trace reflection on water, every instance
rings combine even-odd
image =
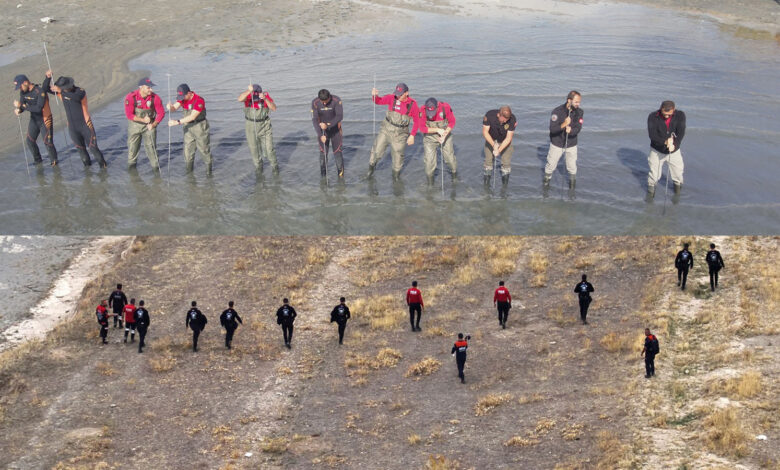
[[[150,70],[164,101],[167,96],[165,73],[172,74],[171,88],[184,81],[205,98],[211,127],[215,171],[210,178],[197,157],[193,174],[184,172],[181,128],[172,128],[169,160],[166,128],[157,133],[162,174],[152,172],[142,150],[137,171],[126,171],[126,128],[121,99],[92,116],[110,168],[105,172],[93,167],[84,171],[74,150],[65,151],[59,168],[38,168],[27,178],[22,154],[4,156],[0,176],[0,223],[4,233],[285,234],[523,234],[776,233],[780,231],[777,148],[780,135],[773,120],[755,117],[773,115],[780,106],[780,54],[775,44],[732,38],[711,24],[641,7],[592,6],[592,15],[554,17],[540,13],[521,22],[501,21],[508,40],[498,41],[483,32],[498,29],[490,20],[423,16],[426,26],[398,35],[340,39],[316,46],[245,55],[201,55],[195,51],[167,50],[146,54],[130,66]],[[460,177],[454,183],[447,172],[443,192],[438,174],[432,188],[423,175],[421,137],[407,151],[401,182],[392,182],[389,155],[379,163],[374,180],[365,179],[375,113],[369,98],[375,73],[380,92],[389,92],[398,80],[407,82],[419,103],[432,95],[451,104],[459,121],[453,133]],[[648,148],[645,117],[664,99],[674,99],[689,118],[684,144],[685,184],[679,204],[665,198],[661,185],[652,204],[644,203]],[[541,183],[547,144],[547,116],[571,88],[582,91],[585,122],[580,138],[576,193],[567,190],[563,158],[548,190]],[[317,146],[308,108],[318,89],[327,88],[345,101],[344,141],[345,179],[325,185],[319,175]],[[256,174],[245,141],[242,109],[236,99],[251,77],[273,96],[280,109],[271,116],[280,172]],[[509,103],[519,121],[509,185],[483,186],[481,120],[485,110]],[[407,50],[402,61],[385,50]],[[377,124],[385,114],[376,108]]]

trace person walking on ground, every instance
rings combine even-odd
[[[100,304],[96,308],[96,315],[97,321],[100,326],[100,333],[99,335],[102,340],[102,344],[107,344],[107,335],[109,324],[108,318],[112,315],[108,313],[107,306],[108,305],[106,300],[102,300]]]
[[[206,165],[206,172],[209,176],[212,172],[212,157],[210,147],[210,126],[206,116],[205,100],[192,91],[186,83],[182,83],[177,88],[177,96],[175,104],[167,103],[167,109],[172,112],[181,109],[185,117],[176,120],[172,119],[168,121],[169,128],[179,125],[183,125],[183,138],[184,156],[187,172],[192,172],[194,167],[194,160],[196,148],[200,153],[203,160]]]
[[[434,184],[434,174],[438,164],[437,149],[441,148],[443,161],[449,166],[453,180],[457,177],[457,165],[451,133],[456,123],[454,114],[449,104],[445,102],[441,102],[432,97],[427,99],[418,119],[418,130],[424,135],[423,142],[424,154],[423,159],[425,172],[429,186]]]
[[[721,269],[725,267],[723,260],[719,251],[715,249],[716,245],[711,242],[710,249],[706,255],[706,260],[708,265],[711,289],[713,292],[718,285],[718,274]]]
[[[25,111],[30,112],[30,117],[26,139],[26,143],[32,154],[35,165],[42,162],[40,150],[36,142],[38,137],[42,133],[43,142],[47,150],[51,166],[56,166],[58,162],[58,154],[53,142],[53,118],[46,90],[49,86],[50,78],[45,79],[42,86],[31,83],[27,76],[20,74],[14,78],[15,90],[19,90],[19,98],[13,102],[15,115],[19,116]]]
[[[484,182],[485,186],[489,186],[491,177],[494,167],[495,159],[501,157],[501,166],[502,184],[507,185],[511,171],[511,160],[513,152],[512,140],[517,125],[517,121],[509,106],[502,106],[501,108],[488,111],[483,118],[483,136],[485,140],[484,153],[485,158],[484,165]]]
[[[297,313],[294,308],[290,305],[288,298],[283,298],[283,304],[277,311],[277,323],[282,327],[285,345],[288,349],[291,349],[291,343],[293,332],[293,326]]]
[[[578,294],[579,298],[580,317],[581,317],[582,324],[588,324],[586,319],[589,306],[592,300],[590,293],[594,292],[594,289],[591,283],[587,281],[587,275],[583,273],[581,280],[574,288],[574,292]]]
[[[343,344],[343,338],[348,319],[351,317],[349,308],[345,304],[345,298],[341,296],[340,302],[331,312],[330,322],[336,322],[338,325],[339,345]]]
[[[372,98],[375,104],[382,105],[387,105],[388,109],[370,153],[368,177],[372,177],[377,164],[384,156],[388,145],[390,146],[392,161],[393,180],[398,181],[403,165],[406,146],[413,145],[419,117],[419,111],[417,102],[409,96],[409,87],[404,83],[399,83],[391,94],[379,97],[377,88],[372,88]]]
[[[318,139],[320,152],[319,156],[320,162],[321,176],[326,177],[326,155],[329,143],[332,148],[339,179],[343,178],[344,174],[343,151],[342,152],[343,134],[342,130],[343,110],[342,100],[337,96],[333,95],[326,89],[320,89],[317,97],[312,102],[311,110],[313,126]]]
[[[577,137],[582,128],[584,111],[580,108],[581,96],[577,90],[571,90],[568,95],[565,103],[555,108],[552,112],[549,125],[550,146],[548,151],[546,164],[544,170],[543,185],[548,186],[561,156],[565,155],[565,164],[569,179],[569,188],[573,190],[576,184],[577,162]]]
[[[129,303],[123,307],[123,313],[125,322],[124,343],[127,343],[128,333],[130,333],[131,337],[131,342],[134,342],[135,334],[136,330],[135,317],[136,306],[135,305],[135,299],[131,298]]]
[[[677,285],[681,286],[681,290],[685,290],[688,273],[693,266],[694,263],[692,254],[688,251],[689,243],[684,243],[682,250],[677,253],[675,260],[675,264],[678,274],[678,280]]]
[[[128,299],[122,290],[122,284],[120,283],[116,285],[116,289],[109,295],[108,301],[108,305],[112,308],[114,320],[113,327],[116,328],[122,328],[122,317],[124,306],[128,303]]]
[[[128,121],[128,136],[127,140],[128,152],[128,167],[133,170],[137,164],[137,158],[142,140],[147,157],[154,171],[159,171],[159,160],[157,150],[157,127],[166,115],[163,107],[161,98],[153,91],[154,84],[147,76],[138,81],[138,89],[131,92],[126,96],[124,104],[126,117]]]
[[[458,375],[461,380],[461,383],[465,383],[464,367],[467,357],[468,341],[470,340],[470,336],[466,336],[465,339],[463,333],[458,333],[458,338],[452,347],[451,354],[455,357],[458,371]]]
[[[412,281],[412,287],[407,290],[406,295],[406,302],[409,308],[410,320],[412,331],[421,331],[420,324],[421,314],[424,309],[424,304],[421,292],[417,287],[417,281]],[[416,322],[415,319],[415,312],[416,314]]]
[[[206,317],[197,307],[196,301],[191,301],[191,307],[186,314],[185,327],[191,328],[193,332],[193,353],[198,351],[197,345],[199,336],[205,327],[208,321]]]
[[[144,300],[139,300],[138,308],[135,310],[135,314],[134,316],[136,328],[139,334],[139,341],[138,352],[143,354],[143,348],[145,345],[145,339],[150,323],[150,316],[148,310],[146,309]]]
[[[228,304],[228,309],[222,312],[220,319],[221,326],[226,330],[225,343],[226,349],[232,349],[232,342],[234,333],[237,328],[239,323],[243,324],[242,320],[238,313],[234,309],[234,303],[231,299]]]
[[[649,328],[645,328],[645,340],[643,349],[641,353],[645,359],[646,374],[645,377],[650,378],[655,375],[654,358],[660,352],[659,343],[657,337],[651,333]]]
[[[511,308],[511,295],[505,285],[503,280],[499,282],[499,286],[494,293],[494,307],[497,308],[499,324],[501,325],[502,329],[505,329],[509,311]]]
[[[683,182],[684,163],[680,147],[685,134],[686,126],[686,117],[684,112],[676,109],[674,102],[666,100],[661,103],[660,109],[649,114],[647,122],[651,148],[648,158],[649,167],[647,197],[648,201],[652,200],[655,194],[656,185],[663,172],[663,163],[668,164],[670,176],[674,184],[674,195],[679,196]]]
[[[256,171],[260,173],[263,171],[263,156],[271,163],[273,173],[278,171],[278,163],[274,147],[271,121],[269,115],[271,111],[276,111],[277,107],[275,103],[268,93],[263,91],[259,84],[248,85],[247,90],[238,95],[238,101],[244,103],[245,125],[245,131],[248,145]]]
[[[98,146],[94,126],[88,108],[87,96],[85,90],[75,86],[73,78],[60,76],[46,91],[59,96],[62,102],[68,122],[68,131],[85,167],[92,164],[87,148],[91,151],[101,168],[106,168],[107,164]],[[48,79],[52,77],[51,69],[45,73]]]

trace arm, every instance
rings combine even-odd
[[[343,118],[343,108],[342,101],[339,99],[337,103],[334,105],[335,113],[335,118],[334,122],[330,123],[331,126],[337,126],[342,122]]]
[[[351,314],[349,308],[347,307],[345,307],[346,313],[346,317],[345,317],[347,320],[351,318]]]
[[[719,252],[718,254],[718,262],[721,268],[725,268],[725,265],[723,260]]]
[[[498,149],[499,154],[510,145],[513,138],[514,132],[515,131],[507,131],[507,136],[501,144]]]
[[[588,292],[594,292],[595,290],[592,285],[593,284],[588,283]]]
[[[235,312],[235,315],[238,322],[243,325],[243,322],[241,318],[237,312]]]
[[[487,123],[487,119],[485,117],[483,120],[483,125],[482,134],[485,140],[491,147],[495,147],[495,142],[489,133],[490,127]]]
[[[91,119],[91,116],[88,109],[88,104],[87,97],[85,92],[82,92],[83,94],[81,101],[82,107],[83,116],[86,123],[90,123]]]
[[[152,128],[156,127],[163,120],[165,116],[165,110],[162,104],[162,99],[155,93],[153,103],[155,110],[156,116],[154,122],[150,124],[152,124]]]
[[[414,137],[416,135],[417,131],[421,124],[421,111],[416,102],[417,101],[411,100],[410,109],[408,110],[412,119],[413,123],[412,129],[410,133],[410,137]],[[425,127],[423,122],[421,126]]]
[[[35,99],[28,103],[27,104],[23,103],[23,105],[28,111],[37,113],[41,113],[46,103],[46,92],[40,88],[36,90],[34,89],[32,93],[34,93]]]
[[[263,92],[264,100],[265,103],[271,111],[276,111],[277,107],[274,101],[267,92]]]
[[[446,129],[447,133],[451,132],[452,129],[454,129],[456,123],[456,119],[454,114],[451,108],[448,104],[445,104],[445,106],[443,106],[445,112],[445,116],[448,122],[448,126]]]
[[[570,129],[569,136],[574,137],[578,135],[582,128],[582,122],[584,115],[584,111],[580,111],[579,116],[576,115],[579,113],[575,113],[575,118],[570,124]]]
[[[381,105],[385,105],[392,104],[395,98],[393,94],[389,94],[384,96],[380,97],[377,95],[373,95],[373,99],[375,104]]]
[[[320,99],[316,98],[312,102],[311,108],[312,120],[313,126],[317,135],[320,137],[324,129],[321,126],[317,104]]]
[[[686,116],[682,111],[678,111],[678,121],[675,126],[675,136],[674,141],[675,149],[679,149],[682,141],[685,134],[686,128]]]
[[[556,136],[561,134],[566,126],[566,119],[554,111],[551,116],[549,124],[549,131],[551,136]],[[552,118],[555,117],[555,120]]]
[[[655,116],[656,113],[651,113],[648,117],[647,125],[648,127],[648,133],[652,146],[664,147],[666,143],[667,138],[665,134],[660,131],[659,127],[655,125],[656,121]]]

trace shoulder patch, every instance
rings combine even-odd
[[[341,105],[342,103],[342,101],[339,101],[338,104]]]
[[[553,113],[551,117],[551,121],[554,122],[555,122],[559,119],[558,118],[557,114]]]
[[[579,121],[580,124],[583,124],[583,118],[580,118]]]
[[[129,100],[127,99],[126,98],[125,103],[126,106],[129,105]]]

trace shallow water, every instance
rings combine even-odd
[[[22,152],[0,159],[0,225],[3,233],[92,234],[652,234],[678,233],[763,234],[780,232],[777,147],[780,135],[774,116],[780,107],[780,50],[774,42],[741,39],[722,33],[715,24],[662,11],[630,6],[594,5],[582,16],[535,14],[523,20],[496,20],[419,15],[424,26],[399,34],[337,39],[315,46],[244,55],[206,55],[190,50],[165,50],[147,54],[132,62],[130,67],[150,70],[160,95],[167,97],[165,73],[171,73],[171,88],[185,81],[206,100],[215,165],[213,177],[207,178],[198,155],[194,174],[186,176],[181,151],[181,128],[173,128],[170,167],[155,177],[141,150],[139,173],[126,172],[126,126],[122,99],[93,114],[100,144],[110,164],[108,171],[84,170],[75,151],[64,152],[60,168],[32,169],[28,179]],[[423,172],[421,137],[407,152],[401,184],[391,183],[389,154],[379,165],[373,185],[365,177],[375,115],[369,96],[374,74],[380,94],[389,93],[397,81],[405,81],[420,104],[430,95],[451,103],[458,121],[454,134],[461,181],[453,186],[447,173],[443,195],[438,174],[435,188],[428,190]],[[685,186],[678,204],[666,201],[662,185],[652,205],[644,202],[649,145],[645,118],[664,99],[673,99],[688,117],[688,129],[682,148],[685,161]],[[561,185],[565,171],[561,160],[548,194],[542,194],[541,177],[548,144],[546,129],[550,110],[562,102],[570,88],[582,91],[585,121],[579,142],[577,193],[571,196]],[[271,116],[281,173],[256,179],[246,143],[241,105],[234,100],[252,78],[271,94],[280,108]],[[325,187],[319,176],[316,141],[308,106],[321,87],[343,98],[346,182]],[[481,119],[486,110],[509,103],[518,119],[510,185],[492,191],[483,189]],[[168,130],[157,133],[161,162],[167,162]],[[58,129],[54,141],[63,149],[62,131]],[[385,112],[376,107],[377,130]]]

